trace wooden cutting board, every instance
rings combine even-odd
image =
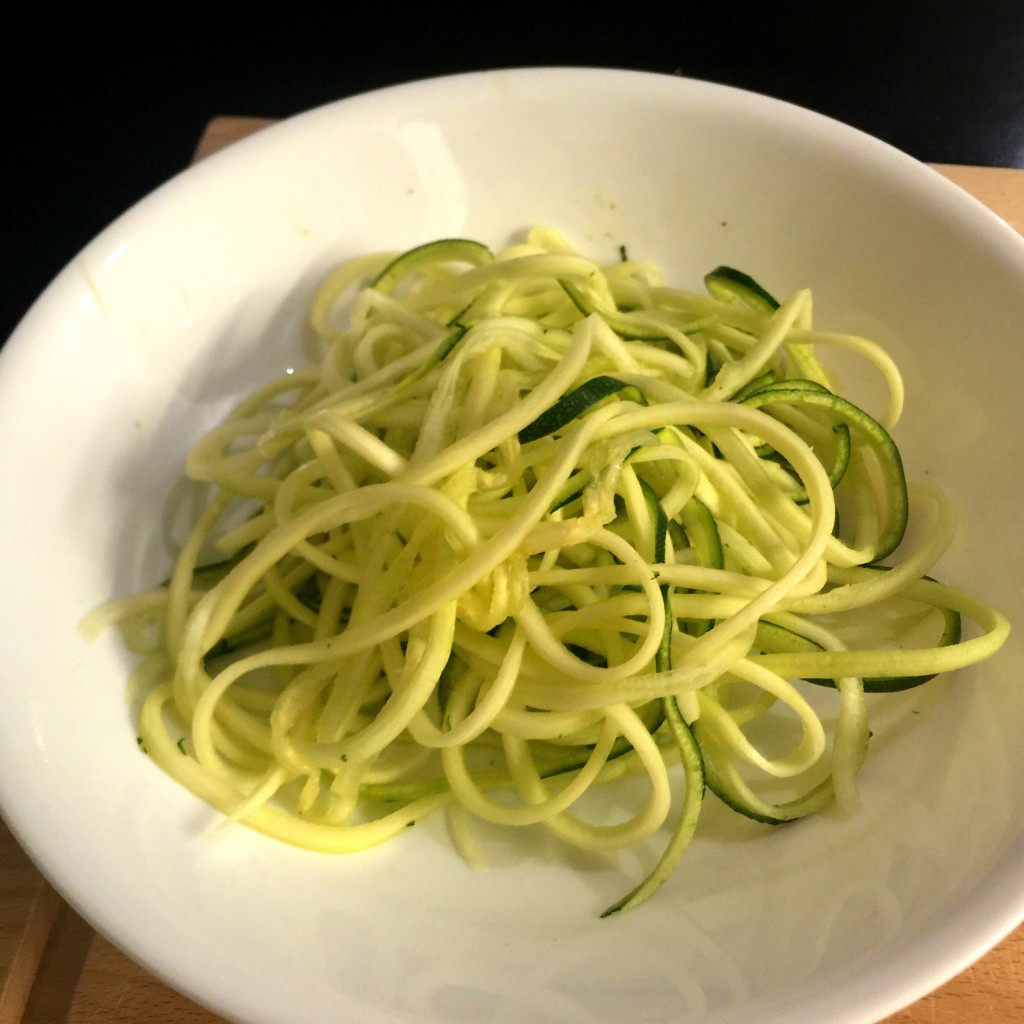
[[[0,821],[0,1024],[225,1024],[220,1018],[162,984],[99,936],[47,884]],[[1024,1019],[1024,925],[973,966],[919,1002],[889,1018],[884,1024],[1020,1024]],[[1024,170],[937,165],[938,170],[994,210],[1012,226],[1024,234]],[[214,119],[206,128],[194,156],[198,160],[271,122],[262,119],[227,117]]]

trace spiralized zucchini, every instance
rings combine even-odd
[[[322,283],[308,318],[323,358],[251,394],[191,451],[186,472],[213,493],[164,586],[99,608],[84,625],[91,636],[115,621],[142,660],[135,681],[145,692],[138,723],[141,744],[160,767],[226,815],[286,842],[330,853],[370,848],[442,808],[466,857],[477,856],[472,820],[541,827],[586,850],[612,850],[669,834],[659,865],[605,914],[642,903],[665,879],[694,835],[706,788],[744,815],[775,824],[857,800],[856,777],[869,746],[869,693],[904,689],[993,655],[1008,635],[1008,622],[987,604],[926,576],[953,539],[956,516],[941,491],[908,483],[891,431],[902,411],[902,382],[891,357],[869,340],[814,329],[809,291],[798,291],[780,303],[747,275],[724,266],[708,273],[702,294],[667,285],[655,264],[629,258],[603,266],[575,251],[555,229],[540,227],[497,256],[477,242],[447,238],[398,255],[373,255],[345,263]],[[876,418],[839,395],[819,356],[837,345],[861,356],[888,385],[889,406]],[[625,816],[586,794],[627,777],[647,779],[627,792],[646,794]],[[915,541],[904,542],[911,511]]]

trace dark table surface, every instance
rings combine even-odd
[[[845,3],[778,2],[751,7],[733,2],[675,5],[671,8],[590,5],[578,11],[561,5],[538,12],[506,6],[458,9],[432,6],[422,24],[402,9],[339,6],[317,15],[298,7],[305,36],[300,45],[287,46],[274,21],[262,23],[262,44],[212,45],[204,25],[195,29],[204,42],[147,53],[150,31],[137,32],[111,45],[51,54],[43,65],[35,52],[31,75],[15,62],[18,41],[9,37],[9,59],[0,73],[8,158],[0,224],[3,247],[3,285],[0,289],[0,339],[5,339],[50,279],[107,223],[187,164],[202,127],[215,115],[287,116],[338,98],[417,78],[488,68],[547,64],[634,68],[726,83],[800,104],[874,134],[923,161],[1024,167],[1024,1]]]

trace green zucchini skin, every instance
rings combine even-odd
[[[636,388],[617,378],[607,375],[600,375],[585,382],[564,396],[533,421],[518,432],[518,439],[521,444],[527,444],[556,432],[577,418],[598,402],[616,393],[629,390],[634,398],[643,401],[643,397]]]
[[[888,523],[875,554],[875,560],[879,561],[892,553],[902,541],[909,521],[909,499],[905,472],[900,452],[888,431],[864,410],[813,381],[797,380],[770,383],[744,396],[741,403],[753,408],[766,409],[777,403],[822,410],[835,419],[835,426],[845,427],[846,444],[841,443],[841,455],[829,473],[835,487],[845,474],[850,456],[848,444],[854,439],[872,450],[877,457],[885,481],[888,504]]]
[[[745,272],[722,264],[706,274],[704,280],[705,286],[711,295],[723,301],[740,301],[757,310],[770,313],[781,307],[779,301],[753,278]]]
[[[464,263],[474,266],[481,266],[493,261],[493,254],[486,245],[472,239],[451,238],[431,241],[402,252],[384,267],[373,280],[371,286],[381,292],[391,292],[406,278],[413,273],[423,271],[430,263]]]

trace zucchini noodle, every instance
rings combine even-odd
[[[872,700],[990,657],[1007,639],[1008,622],[984,602],[928,576],[955,536],[955,510],[939,490],[908,484],[892,432],[903,409],[903,383],[892,357],[871,340],[815,329],[807,289],[778,301],[743,272],[720,266],[706,275],[702,294],[670,286],[653,263],[626,258],[602,265],[579,253],[553,228],[535,227],[522,242],[495,254],[477,241],[444,238],[400,254],[363,255],[330,273],[312,301],[308,324],[321,360],[257,390],[191,449],[186,473],[211,491],[165,585],[99,608],[82,625],[89,637],[116,623],[139,661],[139,742],[160,767],[232,820],[312,851],[348,852],[380,844],[427,815],[445,810],[456,846],[473,862],[482,854],[472,821],[545,829],[584,850],[614,850],[669,835],[656,867],[605,914],[638,905],[665,881],[694,836],[706,789],[742,814],[773,825],[857,800],[856,775],[867,753]],[[860,358],[889,390],[879,419],[837,394],[824,362],[837,345]],[[592,794],[627,777],[640,801],[627,809]],[[903,539],[913,513],[914,542]]]

